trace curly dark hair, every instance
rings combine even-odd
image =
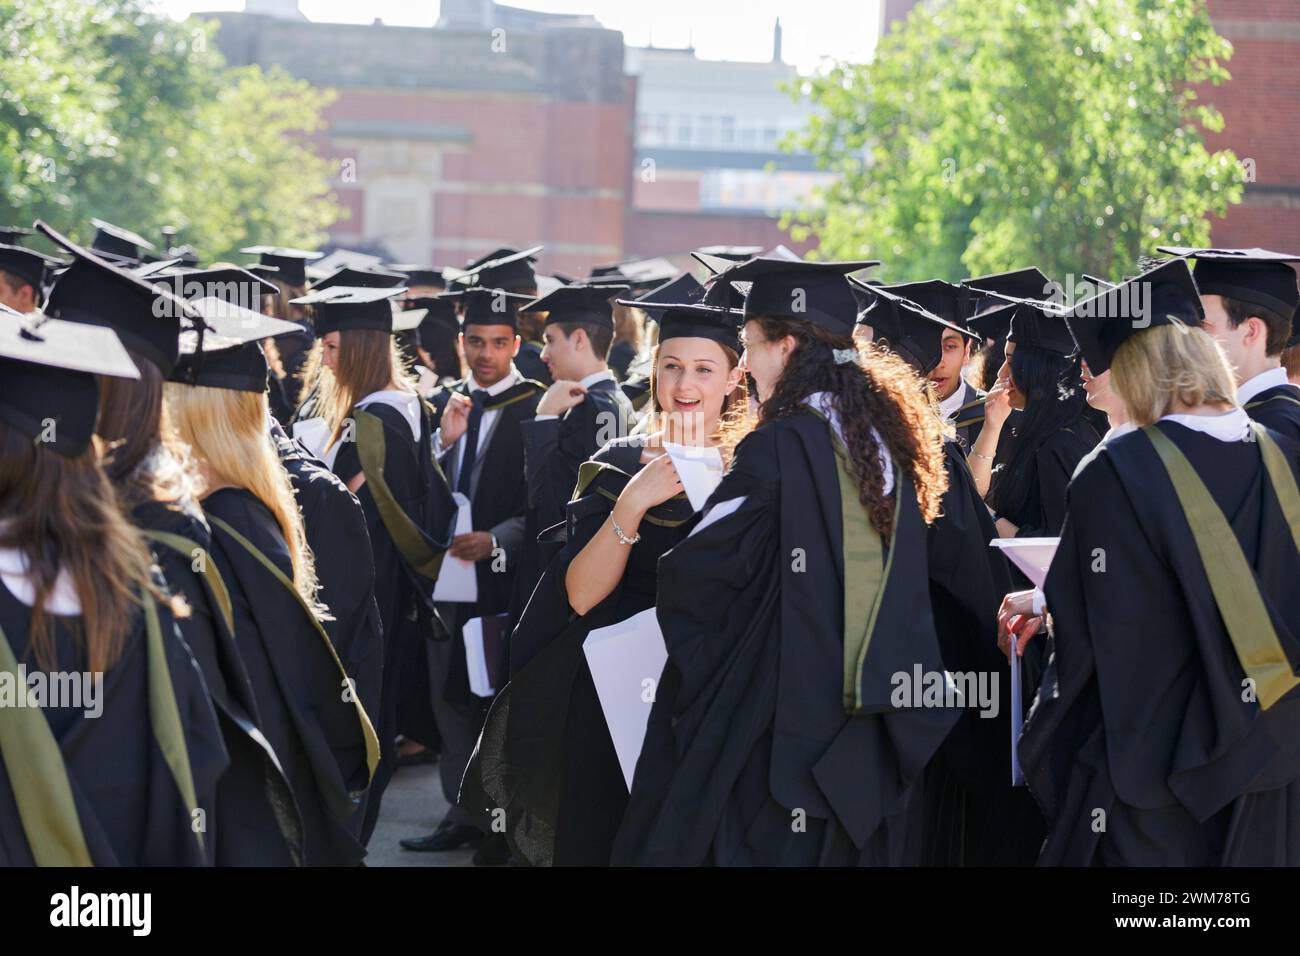
[[[759,425],[789,416],[802,409],[805,397],[818,392],[830,392],[843,425],[851,470],[859,486],[859,499],[867,510],[874,529],[886,538],[892,531],[893,504],[884,491],[884,477],[879,466],[877,432],[894,461],[914,486],[922,517],[928,524],[938,516],[947,481],[943,458],[942,422],[928,405],[921,380],[905,361],[880,346],[858,348],[859,360],[836,365],[832,351],[856,349],[850,333],[836,334],[805,320],[761,318],[756,319],[768,341],[790,335],[798,342],[771,394],[759,407]]]

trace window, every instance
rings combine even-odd
[[[691,141],[691,117],[687,114],[683,114],[678,117],[676,142],[680,145],[690,145]]]
[[[719,144],[724,147],[730,147],[734,145],[735,141],[735,116],[719,116],[718,140]]]

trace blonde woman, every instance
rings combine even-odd
[[[113,331],[31,316],[19,317],[0,308],[0,655],[0,671],[12,676],[27,668],[25,686],[36,687],[38,673],[48,693],[0,709],[0,866],[199,866],[211,860],[212,843],[192,822],[212,813],[217,777],[226,769],[221,733],[195,662],[174,628],[173,605],[151,575],[151,558],[144,540],[119,512],[113,488],[100,468],[94,431],[99,396],[95,374],[132,379],[138,371]],[[54,692],[80,674],[75,699]]]
[[[263,729],[285,769],[301,819],[301,862],[308,865],[356,865],[366,852],[357,837],[361,801],[378,762],[378,744],[368,717],[322,625],[329,612],[318,600],[314,560],[290,482],[268,431],[267,364],[259,344],[253,341],[216,351],[198,351],[183,357],[166,388],[168,405],[179,437],[191,447],[204,479],[202,506],[212,530],[211,555],[226,585],[235,638],[252,686]]]
[[[1049,821],[1040,863],[1062,865],[1294,865],[1300,862],[1300,831],[1290,824],[1300,806],[1300,606],[1293,598],[1300,562],[1294,514],[1300,513],[1297,452],[1236,407],[1233,375],[1215,339],[1198,326],[1202,310],[1185,261],[1175,260],[1077,307],[1067,316],[1092,376],[1111,371],[1110,383],[1137,429],[1103,443],[1070,484],[1064,531],[1044,587],[1051,618],[1048,667],[1018,747],[1029,786]]]
[[[374,561],[375,593],[384,635],[384,659],[379,703],[372,707],[384,757],[367,806],[361,839],[369,839],[383,790],[397,761],[393,743],[400,732],[422,740],[435,739],[425,642],[436,632],[431,600],[443,553],[450,544],[456,510],[447,482],[433,460],[430,411],[401,362],[393,336],[394,313],[389,301],[406,290],[332,287],[297,300],[312,307],[321,350],[322,372],[317,406],[320,456],[359,499],[365,514]],[[294,433],[311,431],[301,422]]]
[[[568,504],[565,543],[541,579],[512,638],[512,682],[496,702],[462,790],[462,804],[485,817],[495,805],[506,810],[507,835],[520,859],[535,865],[607,865],[628,792],[581,649],[590,630],[621,621],[655,605],[658,558],[686,537],[694,525],[693,510],[665,446],[669,443],[702,447],[738,441],[746,400],[739,363],[739,314],[723,307],[685,306],[666,308],[652,368],[652,417],[649,432],[612,440],[583,465],[572,501]],[[512,780],[509,794],[497,790],[502,779]]]

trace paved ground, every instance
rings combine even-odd
[[[400,849],[399,838],[430,834],[448,808],[439,784],[437,764],[423,764],[418,766],[402,768],[396,773],[384,794],[380,815],[370,842],[366,864],[372,866],[434,867],[439,866],[470,866],[472,850],[464,849],[447,853],[417,853]]]

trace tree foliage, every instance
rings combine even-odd
[[[177,227],[179,241],[194,245],[204,259],[225,258],[249,241],[314,246],[339,213],[329,188],[329,163],[313,154],[309,137],[322,127],[321,110],[333,96],[277,71],[228,67],[212,43],[216,23],[175,22],[153,12],[142,0],[0,0],[0,223],[27,224],[39,217],[83,240],[90,240],[92,215],[120,223],[156,241],[163,226]]]
[[[1209,241],[1209,215],[1221,215],[1242,196],[1242,168],[1231,151],[1208,152],[1201,130],[1222,130],[1222,116],[1198,94],[1229,77],[1223,63],[1232,47],[1213,31],[1203,0],[954,0],[917,9],[881,41],[871,64],[841,64],[801,83],[795,94],[809,96],[819,109],[789,144],[813,152],[820,165],[839,175],[793,223],[794,238],[816,233],[822,258],[880,257],[891,280],[965,276],[1036,264],[1055,277],[1087,272],[1113,277],[1133,272],[1136,260],[1159,243],[1192,245]]]

